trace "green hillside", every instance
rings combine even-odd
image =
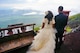
[[[68,25],[72,28],[74,28],[80,25],[80,13],[77,14],[72,16],[70,16],[68,23]]]

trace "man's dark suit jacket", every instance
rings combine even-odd
[[[61,44],[63,43],[62,39],[64,31],[64,27],[67,25],[68,17],[62,13],[58,13],[60,14],[56,15],[54,19],[55,19],[55,28],[57,29],[56,38],[56,48],[60,48]],[[58,43],[58,38],[60,41]]]
[[[55,24],[55,28],[58,29],[63,29],[61,28],[65,29],[63,28],[67,25],[68,17],[62,13],[59,13],[59,14],[54,17],[56,18],[54,18],[56,23]]]

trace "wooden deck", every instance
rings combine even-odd
[[[0,34],[1,38],[0,36],[0,53],[9,51],[23,47],[28,45],[32,43],[33,38],[35,34],[34,35],[34,25],[36,24],[30,24],[24,25],[21,23],[22,24],[9,25],[9,27],[8,28],[4,28],[0,29],[1,36]],[[13,34],[13,31],[11,30],[16,29],[18,28],[21,28],[22,33],[21,34],[19,30],[17,30],[18,33],[17,34]],[[29,31],[25,31],[27,30],[26,27],[28,26],[33,26],[32,28],[33,29]],[[5,36],[5,30],[9,30],[8,31],[9,36]]]
[[[3,52],[7,52],[5,51],[11,50],[17,48],[23,47],[31,43],[33,39],[33,37],[29,36],[28,37],[18,38],[20,39],[8,41],[6,44],[6,42],[2,44],[0,44],[0,53]]]

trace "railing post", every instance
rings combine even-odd
[[[1,37],[3,37],[3,33],[1,31]]]
[[[36,24],[33,24],[33,31],[34,29],[34,25]]]
[[[3,37],[3,34],[1,30],[0,31],[0,37]]]
[[[24,27],[21,27],[22,32],[26,32],[26,27],[22,26]]]
[[[3,37],[5,36],[5,30],[1,31],[0,29],[0,36]]]
[[[6,34],[12,35],[13,33],[12,29],[8,29],[8,33]]]
[[[18,34],[20,33],[19,29],[17,30]]]

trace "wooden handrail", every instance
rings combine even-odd
[[[26,24],[28,25],[24,25],[16,26],[4,28],[1,28],[0,31],[11,29],[19,28],[29,26],[36,25],[34,24]]]
[[[24,24],[22,23],[18,23],[20,24],[14,24],[8,25],[8,27],[19,26]]]

